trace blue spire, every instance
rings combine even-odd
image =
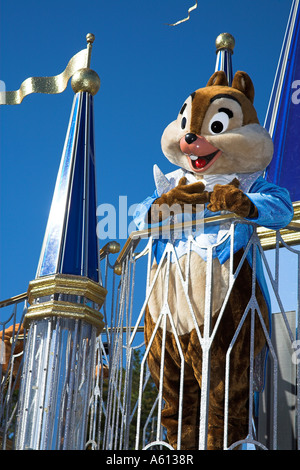
[[[50,211],[36,276],[38,278],[54,274],[67,274],[85,276],[99,283],[98,241],[96,231],[96,209],[97,205],[96,198],[94,135],[93,104],[93,96],[87,92],[77,92],[74,98],[70,119]]]
[[[231,86],[233,78],[232,58],[233,50],[235,45],[235,41],[232,35],[228,33],[221,33],[216,40],[216,50],[217,56],[216,60],[215,71],[223,71],[226,73],[229,86]]]
[[[300,126],[300,17],[299,0],[294,0],[292,6],[284,39],[280,57],[271,95],[265,122],[265,126],[272,136],[274,144],[274,156],[272,161],[266,171],[265,177],[269,181],[284,187],[289,190],[293,202],[300,200],[300,175],[299,166],[300,144],[300,136],[299,132]]]

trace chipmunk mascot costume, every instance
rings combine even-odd
[[[139,230],[170,223],[170,206],[177,216],[189,213],[191,218],[205,218],[230,213],[274,230],[285,227],[293,218],[293,209],[288,191],[268,182],[262,177],[263,171],[270,162],[273,154],[273,145],[270,135],[259,123],[254,105],[254,86],[246,72],[237,72],[230,87],[224,72],[220,71],[214,73],[204,88],[200,88],[186,99],[175,121],[168,125],[162,136],[162,150],[167,159],[179,168],[166,175],[155,175],[156,191],[138,206],[134,218]],[[229,283],[231,242],[226,226],[220,224],[205,224],[199,232],[193,232],[194,243],[190,244],[187,236],[172,241],[178,262],[173,257],[169,267],[165,253],[168,240],[159,237],[153,241],[154,262],[151,271],[151,281],[156,276],[145,314],[145,341],[147,346],[151,340],[148,358],[149,369],[157,387],[159,386],[162,349],[162,329],[158,319],[166,300],[173,321],[168,320],[165,340],[163,382],[163,396],[165,403],[162,413],[162,424],[166,427],[168,442],[177,449],[180,370],[182,357],[179,353],[174,333],[175,326],[184,359],[184,382],[181,425],[181,449],[197,449],[199,441],[199,417],[202,365],[202,351],[197,330],[203,333],[207,254],[207,247],[212,247],[213,282],[211,308],[211,328],[215,325],[226,295]],[[225,371],[226,354],[251,297],[252,289],[252,251],[249,250],[228,297],[212,343],[210,357],[210,380],[207,449],[224,449],[224,419]],[[248,436],[250,339],[250,315],[248,314],[239,332],[230,355],[230,378],[228,424],[228,446]],[[269,326],[269,300],[262,269],[262,263],[257,249],[255,298],[267,330]],[[237,268],[253,231],[251,224],[237,223],[235,227],[233,273]],[[257,312],[255,318],[255,357],[266,344],[266,337]],[[188,275],[188,301],[182,284]],[[185,273],[186,257],[190,255],[189,272]],[[167,271],[169,278],[168,289],[164,284]],[[183,271],[180,277],[178,267]]]

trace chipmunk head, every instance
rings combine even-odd
[[[219,71],[213,74],[206,86],[191,94],[184,103],[176,120],[169,124],[163,134],[161,143],[163,152],[172,163],[196,174],[214,174],[251,173],[262,170],[270,163],[273,153],[273,145],[270,135],[259,123],[253,103],[254,99],[254,88],[250,77],[244,72],[236,72],[231,87],[229,87],[225,72]]]

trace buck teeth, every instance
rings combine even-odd
[[[192,155],[190,155],[190,159],[193,160],[197,160],[198,158],[198,156]]]

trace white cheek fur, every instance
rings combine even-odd
[[[258,124],[249,124],[238,129],[232,130],[216,136],[207,136],[207,140],[213,145],[222,150],[223,156],[216,162],[215,167],[211,169],[210,173],[213,171],[222,173],[233,169],[236,172],[245,173],[263,170],[271,161],[273,153],[273,142],[268,132],[263,127]]]
[[[205,136],[210,143],[221,150],[224,154],[207,170],[208,174],[227,173],[233,171],[243,173],[253,172],[262,170],[270,163],[273,153],[273,143],[269,134],[263,127],[258,124],[251,124],[215,136],[209,135]],[[180,139],[185,135],[186,131],[179,128],[177,119],[169,125],[164,131],[161,142],[163,152],[167,159],[172,163],[189,171],[190,169],[187,158],[182,152],[180,148]]]

